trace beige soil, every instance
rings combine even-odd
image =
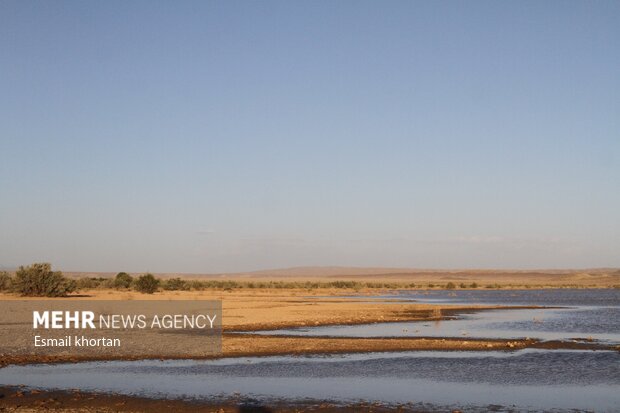
[[[367,268],[345,267],[301,267],[229,274],[192,274],[162,273],[154,275],[164,278],[177,277],[200,280],[268,281],[272,280],[289,282],[304,281],[328,282],[338,280],[410,284],[414,283],[417,288],[427,288],[429,284],[444,285],[449,282],[470,284],[476,282],[481,289],[490,286],[499,286],[513,288],[529,287],[534,288],[574,287],[583,288],[607,288],[620,286],[620,268],[570,269],[508,270],[478,269],[431,270],[400,268]],[[62,271],[67,275],[77,278],[82,277],[114,277],[116,273],[86,272],[72,272]],[[141,275],[136,272],[131,275]]]
[[[344,292],[340,290],[314,291],[284,290],[236,290],[229,292],[216,291],[178,292],[160,292],[150,295],[127,291],[103,290],[85,291],[81,296],[72,298],[76,300],[163,300],[200,300],[215,299],[222,300],[224,333],[222,341],[222,357],[269,355],[387,351],[426,350],[508,350],[542,345],[533,340],[474,340],[465,337],[461,339],[413,338],[386,339],[378,338],[324,338],[261,336],[234,333],[240,331],[250,332],[256,330],[292,327],[420,320],[433,320],[438,323],[447,316],[458,313],[497,308],[492,306],[439,305],[391,302],[378,303],[371,297],[345,299],[335,296]],[[17,357],[9,359],[5,357],[0,364],[19,363],[39,361],[80,361],[77,357],[60,359],[52,358]],[[593,347],[593,344],[558,343],[545,345],[559,347]],[[14,295],[0,295],[1,300],[24,299]]]

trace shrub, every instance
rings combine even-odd
[[[467,288],[467,285],[464,283],[460,283],[459,287],[462,288]]]
[[[55,272],[51,270],[51,264],[47,263],[36,263],[26,267],[21,266],[16,273],[13,283],[13,287],[15,291],[25,296],[38,296],[57,297],[64,296],[76,290],[77,286],[76,281],[65,278],[59,270]]]
[[[76,284],[78,289],[85,289],[90,290],[95,289],[110,288],[114,288],[114,278],[96,277],[83,277],[85,278],[80,278],[76,280]]]
[[[205,288],[204,284],[200,281],[196,280],[192,280],[192,281],[187,282],[188,289],[193,290],[200,291],[205,289]]]
[[[456,285],[452,282],[448,282],[445,287],[447,289],[455,289],[456,287]]]
[[[99,284],[99,282],[94,278],[84,277],[86,278],[79,278],[76,282],[77,288],[80,289],[92,289],[96,288]]]
[[[148,294],[152,294],[157,291],[160,281],[151,274],[148,273],[141,276],[136,280],[135,285],[135,289],[140,292]]]
[[[334,288],[354,288],[356,289],[361,287],[360,283],[356,281],[334,281],[329,283],[330,286]]]
[[[120,289],[127,289],[131,287],[133,281],[133,277],[132,277],[128,274],[125,272],[119,272],[116,276],[114,280],[114,287]]]
[[[12,284],[12,280],[8,272],[4,271],[0,271],[0,291],[9,291],[11,288]]]
[[[102,280],[101,281],[98,286],[98,289],[111,289],[116,288],[115,279],[111,278],[106,278]]]
[[[172,291],[179,290],[189,290],[189,286],[188,285],[185,281],[180,278],[176,277],[178,278],[173,278],[166,280],[163,284],[163,288],[166,290]]]
[[[478,288],[478,284],[476,282],[472,282],[474,283],[470,284],[470,288]]]

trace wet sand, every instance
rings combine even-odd
[[[220,291],[160,292],[153,294],[142,294],[131,291],[101,290],[86,291],[73,299],[80,300],[197,300],[220,299],[223,305],[223,322],[222,353],[219,357],[283,355],[296,355],[425,350],[486,350],[491,351],[527,348],[568,348],[609,349],[610,347],[593,343],[549,342],[542,343],[536,340],[516,340],[426,337],[404,338],[342,338],[258,335],[237,333],[299,327],[410,321],[440,321],[460,314],[502,308],[537,308],[533,306],[512,306],[453,305],[404,302],[376,301],[371,297],[341,298],[343,294],[353,294],[353,291],[334,290],[311,292],[303,290],[269,290],[224,292]],[[40,362],[70,362],[96,360],[92,356],[82,357],[76,355],[71,357],[29,356],[2,357],[0,365]],[[24,299],[18,295],[0,295],[1,300]],[[111,359],[129,359],[119,356]]]
[[[0,411],[25,413],[47,411],[59,411],[67,413],[154,412],[172,412],[187,413],[194,412],[227,413],[294,413],[317,412],[328,413],[343,412],[347,413],[360,412],[377,413],[392,412],[411,413],[415,412],[423,413],[419,408],[405,405],[393,406],[386,406],[376,403],[360,403],[345,405],[303,403],[293,404],[275,401],[268,406],[252,403],[251,401],[230,399],[224,402],[214,402],[155,399],[108,394],[81,392],[77,390],[71,391],[44,391],[30,390],[19,387],[0,387]]]
[[[162,292],[150,295],[130,291],[98,290],[84,292],[75,300],[146,300],[159,299],[180,300],[185,299],[194,300],[221,299],[223,306],[223,322],[222,353],[219,357],[350,353],[386,351],[447,350],[510,350],[542,345],[537,340],[506,340],[459,338],[342,338],[298,337],[237,334],[243,332],[312,326],[429,320],[437,322],[460,314],[499,308],[536,308],[532,307],[518,307],[467,305],[448,305],[375,301],[370,297],[343,298],[334,294],[344,294],[341,289],[311,293],[307,291],[291,290],[234,291]],[[2,357],[0,365],[40,362],[70,362],[96,360],[93,356],[83,357],[77,355],[72,357],[28,356]],[[553,344],[556,348],[574,348],[575,344],[561,342]],[[0,299],[23,299],[14,295],[3,295]],[[598,345],[585,343],[578,345],[589,349]],[[111,359],[129,359],[120,356]]]

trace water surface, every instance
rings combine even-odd
[[[374,401],[390,405],[406,404],[423,411],[443,411],[457,409],[476,412],[495,411],[581,411],[620,412],[620,353],[610,351],[526,350],[512,352],[406,352],[297,357],[258,357],[197,361],[193,360],[173,361],[92,362],[71,364],[11,366],[0,369],[0,385],[23,385],[46,389],[74,389],[161,398],[197,399],[215,401],[252,399],[267,403],[279,401],[320,403],[326,401],[343,404],[362,401]],[[433,302],[447,304],[491,304],[561,306],[557,308],[482,311],[463,315],[456,319],[433,322],[381,323],[353,326],[316,327],[262,332],[272,334],[316,335],[362,337],[404,336],[408,337],[437,336],[562,339],[589,338],[611,343],[620,343],[620,290],[475,290],[471,291],[432,291],[404,292],[371,299],[376,300],[396,299],[407,302]]]
[[[596,340],[608,344],[620,344],[620,290],[557,289],[559,290],[469,290],[421,291],[405,292],[377,297],[376,300],[397,299],[407,302],[440,303],[444,305],[483,304],[494,305],[563,307],[556,308],[521,309],[480,311],[472,314],[463,314],[455,319],[436,321],[420,321],[389,323],[375,323],[350,326],[346,325],[310,327],[257,332],[260,334],[345,337],[457,337],[514,339],[523,338],[535,338],[543,340]]]
[[[393,405],[409,403],[427,409],[463,408],[484,411],[492,405],[508,411],[589,409],[604,412],[618,411],[620,407],[620,354],[609,351],[568,351],[525,350],[517,352],[418,352],[341,355],[325,357],[259,357],[226,359],[210,361],[164,361],[96,362],[72,364],[15,366],[0,369],[0,385],[24,384],[30,387],[98,391],[153,397],[218,400],[237,393],[243,397],[268,402],[274,400],[352,402],[363,400]]]

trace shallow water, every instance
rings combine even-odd
[[[474,289],[476,290],[422,290],[402,291],[381,297],[389,297],[401,300],[427,302],[464,303],[489,304],[523,305],[558,306],[620,306],[620,289],[538,289],[502,290]]]
[[[297,357],[266,357],[236,358],[205,361],[170,361],[94,362],[71,364],[11,366],[0,369],[0,385],[20,385],[49,389],[75,389],[164,398],[223,400],[256,400],[268,403],[276,400],[343,403],[373,401],[394,405],[411,403],[411,407],[426,411],[459,409],[469,411],[578,411],[619,412],[620,406],[620,353],[611,351],[528,350],[510,352],[413,352]],[[397,299],[404,301],[425,302],[563,306],[558,308],[483,311],[438,322],[381,323],[356,326],[336,326],[274,331],[269,334],[379,336],[533,337],[547,339],[565,339],[587,337],[613,343],[620,343],[620,290],[511,290],[507,291],[453,291],[409,292],[379,297],[375,300]]]
[[[597,340],[603,343],[614,344],[620,343],[620,330],[606,330],[609,319],[618,318],[620,314],[617,309],[601,308],[580,308],[573,309],[538,309],[516,310],[491,310],[462,315],[456,319],[433,321],[422,321],[310,327],[254,332],[259,334],[309,336],[350,337],[450,337],[473,338],[498,338],[513,339],[530,337],[545,340],[581,340],[586,339]]]
[[[526,306],[530,305],[543,306],[609,306],[616,307],[620,305],[620,289],[579,289],[563,288],[561,289],[510,289],[500,290],[490,289],[418,290],[394,290],[389,293],[378,295],[353,295],[331,296],[318,296],[333,299],[337,297],[377,303],[412,302],[433,303],[494,305],[499,304],[515,306]]]
[[[312,327],[281,330],[263,331],[258,334],[347,337],[456,337],[517,339],[526,337],[548,340],[592,339],[608,344],[620,344],[620,290],[599,290],[563,289],[559,290],[493,290],[417,291],[377,297],[378,300],[397,298],[402,301],[450,304],[489,304],[547,306],[560,306],[564,308],[551,308],[483,311],[472,314],[464,314],[455,319],[430,322],[426,321],[387,323],[377,323],[349,326],[345,325]]]
[[[32,387],[99,391],[155,397],[205,399],[225,399],[236,391],[243,397],[262,401],[281,400],[329,400],[340,404],[362,400],[394,404],[408,403],[438,410],[455,407],[484,411],[491,405],[501,405],[505,411],[588,409],[598,411],[611,412],[620,410],[620,356],[617,352],[524,350],[512,353],[464,352],[427,352],[383,353],[321,357],[263,357],[226,359],[211,361],[188,361],[93,362],[73,364],[13,366],[0,369],[0,385],[24,384]]]

